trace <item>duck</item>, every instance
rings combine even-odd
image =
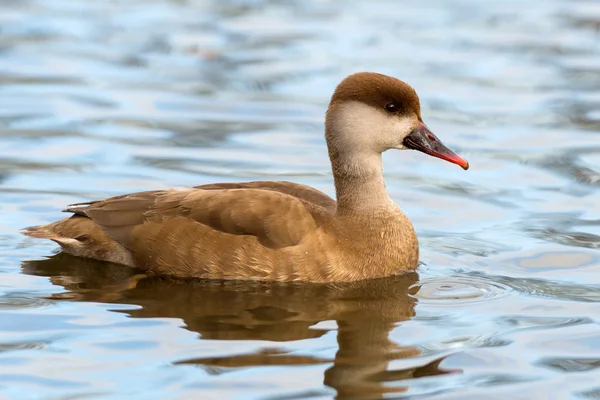
[[[383,173],[382,154],[388,150],[416,150],[468,169],[468,162],[444,145],[422,121],[419,96],[410,85],[396,78],[373,72],[360,72],[347,76],[335,89],[325,115],[325,139],[332,170],[336,199],[307,185],[284,181],[262,181],[206,184],[201,186],[140,192],[112,197],[102,200],[73,204],[64,209],[72,216],[50,224],[26,228],[21,232],[30,237],[53,240],[66,254],[134,267],[147,274],[174,278],[328,283],[357,281],[392,276],[415,270],[419,263],[419,246],[414,227],[406,215],[387,194]]]

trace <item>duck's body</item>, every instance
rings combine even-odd
[[[394,275],[415,268],[418,263],[418,243],[412,224],[386,193],[382,172],[381,153],[390,148],[414,148],[468,167],[467,163],[443,146],[421,122],[418,98],[410,86],[393,78],[371,73],[351,75],[338,86],[328,109],[326,125],[326,137],[335,180],[337,202],[317,189],[289,182],[259,182],[214,184],[182,189],[136,193],[78,205],[66,210],[75,214],[71,217],[45,226],[29,228],[23,232],[30,236],[54,240],[69,254],[125,264],[156,274],[187,278],[242,279],[288,281],[341,282]]]
[[[288,182],[251,182],[235,184],[217,184],[185,189],[136,193],[82,205],[68,209],[74,216],[50,225],[29,231],[29,235],[54,239],[70,254],[136,266],[156,274],[188,278],[243,279],[328,282],[333,281],[347,281],[392,275],[415,267],[418,261],[417,239],[410,222],[397,207],[375,210],[367,214],[338,214],[335,201],[323,193],[309,187]]]

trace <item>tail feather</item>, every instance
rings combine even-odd
[[[61,250],[66,253],[76,256],[89,258],[132,266],[134,266],[134,264],[131,252],[111,238],[89,218],[79,215],[74,215],[68,218],[47,225],[33,226],[25,228],[20,232],[29,237],[52,240],[61,246]]]
[[[24,228],[21,231],[22,234],[30,237],[48,239],[52,236],[52,233],[48,230],[46,229],[47,225],[40,225],[36,226],[32,226]]]

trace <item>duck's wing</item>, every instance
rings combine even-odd
[[[272,191],[287,194],[307,202],[317,205],[326,209],[335,209],[336,203],[334,199],[322,192],[309,186],[285,181],[255,181],[253,182],[227,183],[219,183],[196,186],[195,188],[207,190],[236,189],[256,189]]]
[[[320,220],[328,214],[327,209],[316,204],[280,191],[251,188],[220,188],[208,186],[188,189],[176,190],[143,192],[120,196],[94,202],[75,205],[65,211],[88,217],[114,240],[134,253],[147,251],[137,245],[161,242],[167,242],[177,246],[178,242],[190,240],[183,235],[190,231],[185,227],[191,224],[200,224],[214,232],[255,237],[260,245],[271,248],[278,248],[296,245],[307,235],[316,229]],[[220,240],[226,240],[227,236],[213,235]],[[227,243],[213,243],[213,246],[226,246]]]

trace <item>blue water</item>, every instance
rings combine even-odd
[[[0,3],[0,399],[140,398],[169,399],[423,398],[432,399],[588,399],[600,397],[600,273],[600,111],[600,2],[576,0],[486,1],[465,0],[403,1],[276,1],[140,0],[91,2],[80,0],[5,0]],[[387,73],[409,82],[420,94],[424,121],[445,143],[470,161],[469,172],[416,152],[391,152],[383,157],[389,193],[413,221],[421,241],[421,268],[405,277],[331,287],[189,283],[144,279],[132,291],[124,288],[133,272],[121,267],[52,254],[56,245],[20,236],[19,228],[57,220],[66,204],[136,191],[223,181],[275,179],[300,181],[333,195],[332,179],[323,137],[323,114],[335,85],[348,74],[362,69]]]

